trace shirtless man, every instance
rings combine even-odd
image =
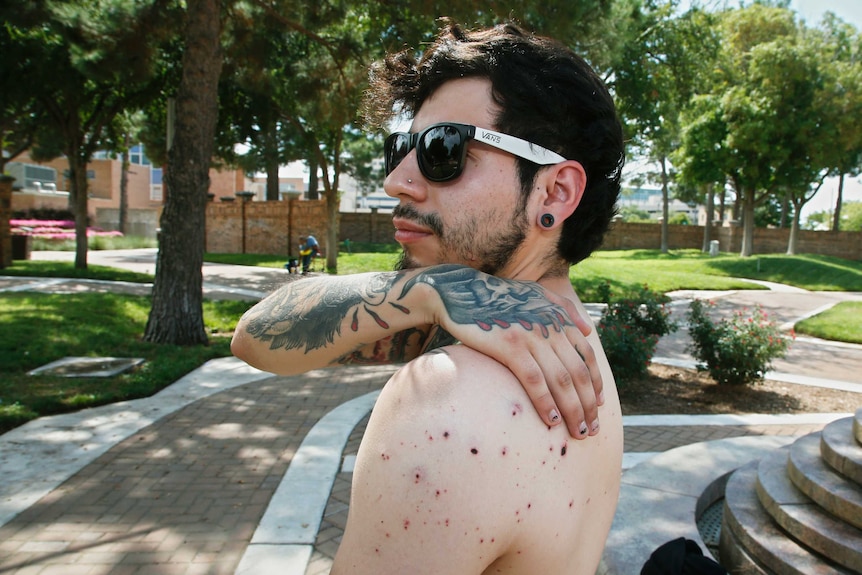
[[[622,452],[621,413],[612,375],[594,331],[584,340],[569,318],[587,316],[568,279],[568,266],[587,257],[600,243],[615,209],[623,157],[621,129],[609,93],[588,65],[563,46],[508,26],[470,33],[453,26],[445,28],[417,64],[409,52],[393,56],[373,74],[370,100],[385,117],[397,103],[413,118],[411,132],[391,134],[386,143],[386,193],[401,200],[393,218],[406,272],[295,282],[253,308],[238,325],[233,348],[238,357],[266,370],[289,373],[342,361],[409,359],[421,348],[436,348],[407,363],[384,387],[369,422],[357,457],[348,523],[331,573],[595,573],[618,497]],[[558,424],[560,402],[569,428]],[[534,403],[542,419],[524,407]],[[287,356],[298,359],[299,365],[285,365]],[[502,333],[489,345],[489,333]]]

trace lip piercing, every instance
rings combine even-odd
[[[541,216],[540,221],[542,226],[546,228],[552,227],[555,221],[553,215],[546,213]]]

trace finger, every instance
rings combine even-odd
[[[584,317],[572,306],[573,310],[567,310],[574,324],[582,334],[582,335],[587,336],[591,333],[593,328],[592,321]]]
[[[589,373],[589,379],[599,406],[604,404],[603,382],[601,372],[595,352],[589,340],[579,330],[571,329],[567,329],[566,333],[572,346],[580,362],[585,365]]]
[[[530,352],[520,352],[517,357],[511,355],[505,358],[495,358],[508,367],[519,381],[529,397],[531,402],[545,424],[551,427],[558,425],[564,421],[562,414],[549,387],[544,373]]]
[[[566,373],[570,376],[570,384],[578,402],[582,419],[589,435],[596,435],[599,430],[599,411],[601,387],[597,390],[594,385],[592,373],[584,359],[578,352],[576,347],[572,348],[567,340],[563,348],[557,350],[557,355],[562,362]],[[558,404],[562,406],[564,417],[569,418],[568,405],[563,405],[562,392],[558,395],[552,384],[552,391]],[[584,341],[583,345],[589,347],[588,342]]]
[[[536,359],[541,366],[549,389],[571,436],[577,439],[583,439],[589,436],[588,422],[596,419],[597,415],[596,397],[589,379],[589,372],[579,359],[573,359],[572,356],[578,357],[565,339],[562,344],[537,350]],[[580,385],[575,385],[576,380],[580,380]],[[587,419],[587,414],[591,414],[592,419]]]

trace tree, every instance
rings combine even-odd
[[[642,12],[640,22],[641,32],[631,38],[622,51],[615,73],[613,86],[620,104],[620,110],[633,141],[646,158],[661,168],[656,178],[662,187],[661,252],[668,252],[668,235],[670,188],[672,175],[668,160],[673,150],[678,147],[681,134],[680,114],[698,90],[704,65],[713,60],[718,48],[718,40],[709,26],[711,16],[697,9],[693,9],[678,17],[672,15],[676,5],[671,2]]]
[[[75,267],[81,269],[87,266],[88,189],[86,167],[97,150],[104,147],[106,132],[119,114],[142,105],[159,88],[158,79],[153,73],[154,47],[161,37],[157,23],[171,18],[166,6],[159,2],[143,3],[126,0],[108,0],[97,4],[74,2],[9,2],[2,13],[7,29],[13,31],[13,38],[27,44],[29,52],[19,69],[20,75],[16,80],[32,91],[39,114],[35,119],[37,126],[31,156],[40,161],[64,155],[69,163],[70,207],[75,215],[76,245]]]
[[[839,176],[838,191],[831,229],[836,232],[840,230],[845,175],[855,176],[862,172],[862,120],[862,67],[862,37],[853,26],[844,22],[831,13],[827,13],[816,30],[812,31],[810,35],[819,60],[823,65],[823,89],[820,96],[824,111],[824,123],[828,125],[829,145],[822,150],[825,154],[830,176]]]
[[[145,341],[183,345],[207,344],[202,312],[202,270],[204,247],[205,211],[209,186],[209,170],[214,148],[218,109],[218,83],[222,66],[221,41],[221,3],[217,0],[187,0],[185,46],[182,62],[182,77],[176,93],[176,123],[173,141],[168,143],[168,160],[165,177],[167,198],[160,223],[161,230],[152,305],[144,336]]]
[[[36,120],[41,111],[33,90],[23,79],[26,74],[29,55],[33,50],[38,50],[38,40],[8,22],[6,26],[0,26],[0,51],[4,62],[0,69],[0,142],[0,174],[4,173],[5,165],[32,146],[34,135],[38,124]]]

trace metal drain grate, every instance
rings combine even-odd
[[[720,536],[722,519],[723,515],[724,499],[721,498],[706,509],[697,521],[697,527],[700,535],[705,544],[714,557],[718,557]]]

